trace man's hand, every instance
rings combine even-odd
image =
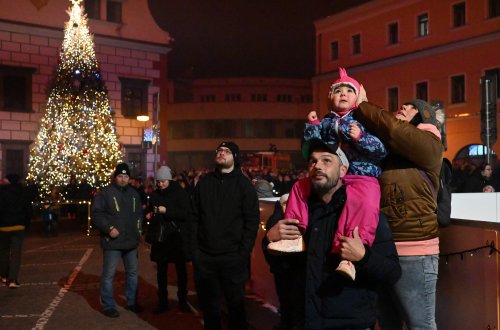
[[[290,240],[295,239],[301,236],[300,230],[297,226],[300,220],[294,219],[282,219],[275,224],[272,228],[268,230],[266,235],[268,240],[272,242],[282,240]]]
[[[109,231],[109,235],[111,238],[115,238],[119,236],[119,232],[116,228],[112,228],[110,232]]]
[[[366,93],[366,91],[363,86],[364,85],[360,85],[360,89],[358,97],[356,101],[356,107],[357,107],[363,102],[368,101]]]
[[[311,111],[308,115],[307,117],[310,122],[312,122],[318,119],[316,111]]]
[[[365,248],[359,236],[359,232],[358,227],[355,227],[352,238],[345,236],[340,236],[341,247],[340,252],[341,250],[341,257],[346,260],[354,262],[359,261],[363,258],[366,252]]]

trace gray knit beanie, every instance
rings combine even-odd
[[[157,170],[156,175],[156,180],[172,180],[172,178],[171,169],[167,166],[162,166]]]

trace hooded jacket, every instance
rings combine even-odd
[[[256,192],[252,184],[242,173],[240,168],[236,167],[231,173],[223,173],[218,170],[208,174],[200,180],[196,186],[193,211],[193,222],[196,228],[196,238],[195,247],[206,253],[216,255],[237,252],[249,257],[254,245],[260,219],[259,205]]]
[[[101,234],[101,245],[104,250],[113,250],[115,249],[122,250],[132,249],[138,246],[142,229],[142,207],[140,197],[134,188],[130,186],[121,187],[115,183],[104,188],[96,194],[94,202],[91,209],[91,221],[99,230]],[[115,238],[110,238],[109,233],[114,226],[119,232],[119,236]]]
[[[443,147],[439,137],[428,130],[420,129],[405,121],[399,120],[392,114],[369,102],[364,102],[359,105],[356,117],[367,129],[377,135],[389,150],[389,154],[382,164],[383,171],[380,178],[381,192],[381,211],[387,215],[394,239],[397,242],[429,240],[438,237],[438,226],[436,210],[437,205],[433,193],[434,188],[430,186],[424,175],[428,177],[434,187],[439,187],[439,179],[442,160]]]

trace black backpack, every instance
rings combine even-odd
[[[443,158],[439,181],[440,185],[436,195],[436,190],[431,181],[427,175],[424,171],[420,171],[425,180],[427,181],[436,199],[437,203],[437,207],[436,211],[439,227],[446,227],[450,225],[451,221],[451,198],[452,190],[450,185],[452,177],[452,169],[451,162],[447,158]]]
[[[438,222],[440,227],[447,227],[451,222],[451,196],[452,192],[451,188],[452,170],[451,162],[447,158],[443,158],[443,161],[440,174],[440,187],[438,191],[437,198],[437,210]]]

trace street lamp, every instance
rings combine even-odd
[[[149,121],[149,116],[147,115],[138,115],[136,118],[137,120],[141,122],[145,122]]]

